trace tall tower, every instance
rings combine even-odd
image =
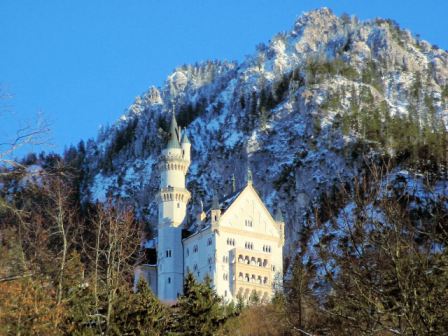
[[[164,301],[174,301],[183,291],[183,258],[182,235],[183,222],[185,221],[187,204],[190,198],[190,192],[186,189],[185,182],[185,177],[190,164],[190,149],[191,145],[184,130],[182,138],[180,129],[173,113],[170,129],[170,139],[166,147],[162,152],[159,164],[159,170],[161,175],[160,190],[158,196],[158,261],[157,275],[158,283],[158,298]]]

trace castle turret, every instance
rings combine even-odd
[[[181,144],[183,156],[185,160],[189,161],[191,160],[190,155],[191,148],[191,144],[188,138],[186,131],[186,129],[184,129],[182,136]]]
[[[212,201],[212,206],[210,211],[211,219],[211,225],[213,229],[214,230],[218,228],[218,226],[217,228],[221,215],[221,211],[217,194],[215,194]]]
[[[161,177],[160,186],[160,190],[158,196],[158,208],[159,212],[158,223],[158,295],[161,300],[168,301],[175,301],[178,296],[182,294],[183,284],[183,263],[182,230],[186,214],[187,204],[190,198],[190,194],[185,185],[185,177],[190,164],[190,146],[181,146],[180,129],[177,125],[176,119],[173,115],[170,127],[170,137],[166,147],[162,152],[159,164],[159,169]]]

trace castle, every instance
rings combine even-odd
[[[272,297],[275,285],[281,285],[283,268],[284,223],[280,212],[273,218],[253,187],[251,174],[248,170],[247,184],[237,191],[233,180],[233,193],[220,200],[215,195],[211,207],[206,210],[202,209],[197,217],[193,232],[185,229],[187,206],[191,196],[185,185],[185,179],[191,160],[190,154],[191,144],[185,131],[181,132],[173,115],[170,127],[170,138],[166,147],[162,152],[158,167],[161,175],[160,188],[157,198],[158,206],[158,238],[146,242],[147,263],[139,266],[136,271],[136,279],[143,276],[159,299],[166,302],[174,302],[183,293],[183,283],[185,275],[190,272],[200,281],[209,276],[216,291],[225,301],[234,300],[240,296],[245,299],[256,293],[261,300],[266,301]]]

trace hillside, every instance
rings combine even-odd
[[[381,335],[443,335],[448,329],[448,247],[448,53],[413,35],[391,20],[377,19],[361,22],[356,17],[337,16],[325,8],[303,14],[288,32],[278,34],[265,44],[261,44],[242,62],[211,61],[177,67],[161,87],[149,87],[115,124],[102,128],[96,139],[89,139],[67,149],[63,155],[31,153],[20,162],[12,161],[0,167],[0,334],[97,335]],[[210,278],[199,284],[190,273],[184,279],[184,293],[173,307],[161,303],[143,282],[134,284],[135,267],[150,260],[152,254],[142,250],[142,240],[157,233],[155,196],[159,187],[158,158],[168,139],[168,127],[173,111],[192,144],[192,164],[186,179],[192,196],[186,225],[191,227],[202,202],[207,207],[215,196],[226,196],[233,190],[232,176],[236,176],[236,189],[246,183],[247,167],[253,172],[253,185],[270,210],[281,209],[286,222],[283,281],[274,280],[275,294],[271,302],[262,302],[255,291],[247,301],[229,302],[218,296]]]
[[[188,186],[194,196],[191,205],[192,211],[201,198],[206,203],[211,201],[212,194],[204,190],[211,190],[223,195],[230,192],[232,173],[236,176],[237,183],[243,184],[248,165],[254,173],[254,183],[268,207],[278,203],[285,213],[289,242],[293,242],[310,208],[321,206],[322,197],[329,194],[338,185],[348,182],[363,172],[366,157],[392,157],[396,171],[407,168],[414,173],[428,172],[435,180],[442,176],[448,119],[448,53],[402,29],[391,20],[378,19],[362,22],[354,17],[337,17],[327,8],[306,13],[297,20],[290,31],[278,34],[267,43],[258,45],[254,53],[241,62],[210,61],[176,68],[162,87],[154,87],[137,97],[126,113],[114,125],[103,128],[95,141],[89,140],[86,145],[83,169],[82,197],[84,201],[104,200],[110,195],[129,200],[150,223],[155,223],[156,207],[153,199],[160,182],[156,166],[160,151],[165,143],[168,117],[174,109],[181,126],[186,127],[193,149],[193,162],[188,177]]]

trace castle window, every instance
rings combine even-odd
[[[249,219],[245,220],[245,226],[248,227],[252,227],[253,225],[253,221]]]
[[[245,248],[248,249],[252,250],[253,248],[253,243],[251,242],[246,242],[245,244]]]
[[[177,208],[180,208],[180,203],[177,203]]]
[[[263,245],[263,252],[265,252],[270,253],[271,251],[271,246],[267,245]]]
[[[172,283],[171,282],[171,278],[169,276],[167,280],[168,284]]]
[[[197,264],[194,264],[193,270],[196,271],[198,270],[198,268]]]
[[[213,261],[213,259],[214,258],[210,257],[208,259],[208,264],[211,265]]]
[[[172,256],[172,251],[170,250],[166,250],[166,257],[168,258]]]
[[[223,261],[224,263],[228,263],[228,256],[223,256]]]
[[[228,274],[227,273],[223,273],[223,280],[228,280]]]
[[[228,238],[227,241],[227,245],[234,246],[235,246],[235,240],[231,238]]]
[[[212,237],[208,238],[207,243],[208,246],[212,245],[212,238],[210,238]]]
[[[198,245],[194,245],[193,249],[193,253],[197,253],[198,251]]]

